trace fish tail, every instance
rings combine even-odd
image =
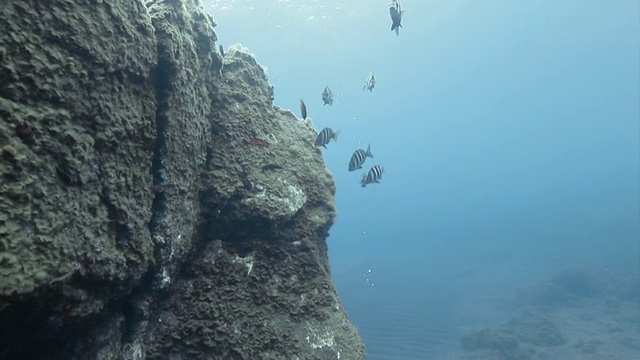
[[[337,142],[338,140],[339,135],[341,131],[342,130],[338,130],[333,133],[332,138],[335,141],[333,142]]]
[[[374,158],[370,148],[370,144],[368,144],[367,150],[365,155],[371,158]]]

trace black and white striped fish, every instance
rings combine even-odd
[[[329,104],[331,106],[333,102],[333,95],[329,87],[327,86],[326,86],[322,94],[323,105]]]
[[[326,127],[318,133],[315,143],[316,146],[323,146],[325,149],[327,144],[332,140],[337,141],[340,131],[333,131],[330,127]]]
[[[362,149],[357,149],[353,154],[349,162],[348,170],[351,171],[358,170],[356,169],[361,169],[367,157],[373,158],[373,156],[370,149],[370,145],[368,145],[366,152]]]
[[[363,90],[368,89],[371,93],[376,83],[376,81],[375,77],[372,71],[368,76],[366,82],[363,87]]]
[[[303,120],[306,120],[307,116],[307,108],[303,100],[301,98],[300,101],[300,107],[301,115]]]
[[[363,174],[361,180],[361,185],[362,187],[366,187],[366,185],[373,183],[380,183],[381,178],[383,173],[384,173],[384,168],[378,165],[376,165],[371,168],[367,174]]]
[[[399,35],[399,28],[402,28],[402,23],[401,25],[402,17],[404,11],[400,9],[402,8],[397,0],[393,0],[389,6],[389,10],[391,19],[392,20],[391,31],[395,31],[396,35]]]

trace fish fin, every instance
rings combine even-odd
[[[327,149],[326,144],[325,144],[323,145],[322,146],[326,149]]]
[[[374,158],[370,148],[370,144],[368,144],[367,150],[365,155],[371,158]]]
[[[335,141],[333,142],[337,142],[338,140],[339,135],[341,131],[342,130],[338,130],[333,133],[332,138]]]

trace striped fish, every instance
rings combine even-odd
[[[328,86],[326,86],[322,94],[323,105],[329,104],[331,107],[333,103],[333,95],[331,91]]]
[[[363,90],[368,89],[371,93],[376,83],[376,81],[375,77],[372,71],[368,76],[365,84],[363,88]]]
[[[327,144],[332,140],[337,141],[340,132],[339,130],[334,132],[331,128],[327,127],[326,127],[318,133],[315,143],[316,146],[323,146],[325,149]]]
[[[401,25],[402,17],[404,11],[400,9],[402,8],[397,0],[393,0],[391,4],[389,5],[389,9],[391,20],[392,20],[391,31],[395,31],[396,35],[399,35],[399,28],[402,28],[402,23]]]
[[[307,116],[307,109],[305,104],[303,100],[301,98],[300,100],[300,107],[301,113],[303,120],[306,120]]]
[[[371,168],[367,174],[363,174],[361,180],[361,185],[362,187],[366,187],[366,185],[373,183],[380,183],[381,178],[383,173],[384,173],[384,168],[378,165],[376,165]]]
[[[370,145],[369,144],[366,151],[365,151],[361,149],[357,149],[353,154],[349,162],[348,170],[351,171],[358,170],[356,169],[361,169],[367,157],[373,158],[373,156],[370,149]]]

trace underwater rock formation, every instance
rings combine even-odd
[[[488,358],[505,359],[532,359],[534,354],[538,353],[540,348],[554,347],[566,344],[568,340],[561,330],[543,313],[532,311],[526,311],[513,319],[503,326],[497,329],[486,328],[470,331],[461,338],[463,349],[468,352],[479,354]]]
[[[4,1],[0,6],[0,229],[0,359],[78,358],[123,359],[205,358],[236,359],[360,359],[364,357],[363,343],[347,318],[330,278],[325,238],[335,217],[334,182],[315,146],[313,128],[288,111],[272,106],[273,92],[263,68],[247,50],[237,45],[228,49],[223,60],[216,50],[213,20],[195,0],[142,2],[117,0],[109,2],[55,0],[44,2]]]
[[[516,311],[512,319],[501,325],[477,328],[466,332],[461,338],[464,359],[625,359],[636,358],[640,347],[637,327],[640,322],[638,282],[640,278],[636,270],[630,272],[595,266],[572,266],[558,271],[543,279],[523,288],[514,301],[510,301]]]

